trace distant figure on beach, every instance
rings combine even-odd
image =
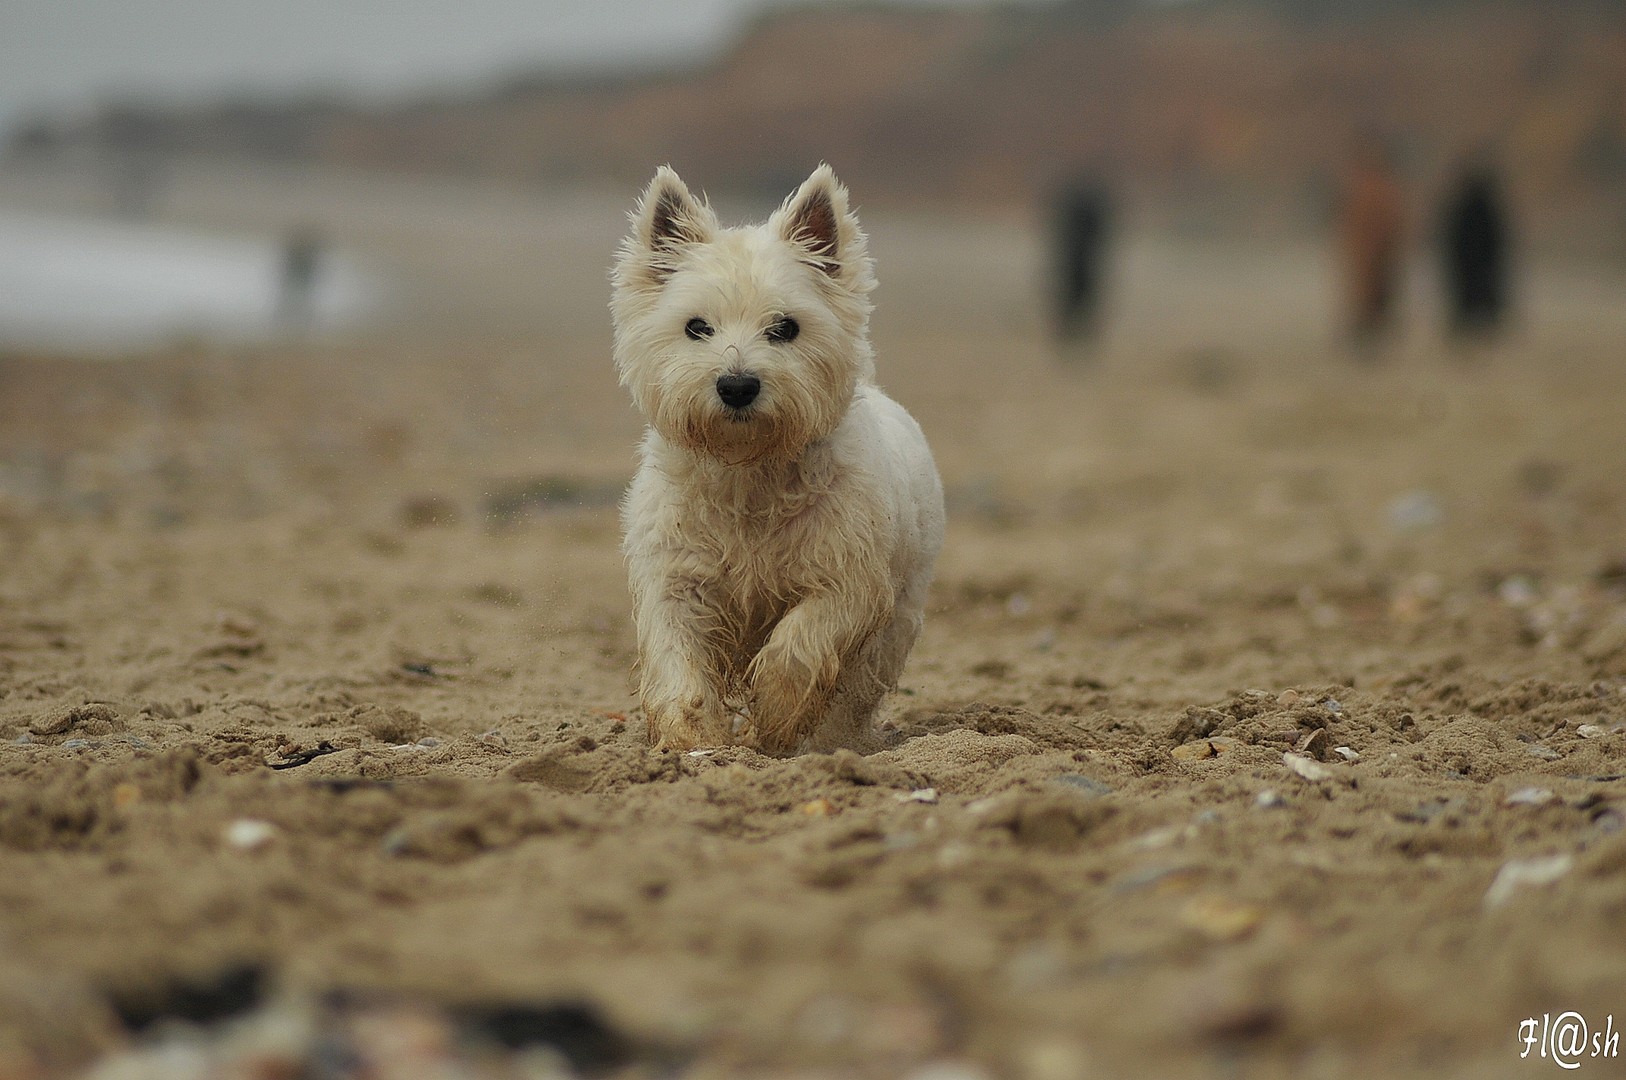
[[[1385,149],[1377,137],[1365,136],[1357,142],[1348,164],[1341,193],[1340,238],[1345,279],[1348,330],[1356,347],[1368,348],[1393,327],[1403,260],[1404,207],[1400,186]]]
[[[1110,198],[1104,186],[1095,179],[1079,179],[1067,185],[1055,202],[1053,227],[1054,259],[1053,274],[1055,331],[1059,342],[1064,346],[1094,338],[1098,332],[1111,218]]]
[[[288,234],[283,247],[277,308],[277,320],[283,324],[303,327],[313,322],[316,283],[320,267],[322,252],[321,238],[313,227],[303,226],[293,230]]]
[[[1441,271],[1445,289],[1450,333],[1459,339],[1490,336],[1502,325],[1509,301],[1509,252],[1510,240],[1507,215],[1493,168],[1480,160],[1466,167],[1447,196],[1442,214],[1440,238]]]

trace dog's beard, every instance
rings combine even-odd
[[[784,411],[769,403],[757,402],[742,409],[729,408],[718,401],[714,389],[705,392],[683,395],[673,401],[664,422],[658,414],[654,425],[669,440],[727,464],[746,464],[765,459],[792,455],[805,445],[806,437],[797,424],[788,423]]]
[[[763,396],[742,410],[728,407],[719,400],[712,380],[690,387],[669,387],[648,404],[651,424],[667,440],[728,465],[744,465],[767,460],[795,457],[811,442],[833,427],[839,416],[825,417],[830,408],[817,401],[802,402],[793,395],[777,393],[771,384],[764,388]]]

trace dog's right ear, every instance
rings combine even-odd
[[[677,173],[664,164],[659,169],[632,214],[633,231],[622,246],[622,268],[629,270],[636,268],[653,284],[659,284],[674,271],[686,246],[711,241],[719,225],[710,207],[696,200]]]

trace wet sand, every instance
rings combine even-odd
[[[1094,355],[1055,360],[1029,303],[1036,246],[1016,223],[879,213],[869,219],[881,283],[874,329],[883,383],[923,422],[950,490],[951,528],[923,637],[886,714],[893,750],[775,760],[739,748],[670,758],[646,751],[629,679],[633,653],[614,507],[640,427],[609,371],[605,268],[622,220],[616,199],[526,204],[484,232],[455,204],[440,224],[366,234],[406,282],[399,316],[364,337],[225,350],[194,343],[127,360],[0,356],[0,1076],[68,1075],[139,1045],[114,1012],[248,965],[286,1002],[344,989],[353,999],[443,1007],[590,1002],[623,1044],[629,1074],[896,1076],[936,1063],[966,1076],[1498,1076],[1553,1066],[1519,1060],[1519,1021],[1574,1009],[1596,1025],[1626,1005],[1626,949],[1619,936],[1626,863],[1626,430],[1626,340],[1609,275],[1543,267],[1521,333],[1496,349],[1460,354],[1432,339],[1426,307],[1380,361],[1359,362],[1331,340],[1316,251],[1134,241],[1112,335]]]

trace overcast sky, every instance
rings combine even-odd
[[[0,125],[37,112],[87,108],[109,96],[212,97],[235,93],[343,92],[387,96],[473,84],[511,72],[682,62],[722,46],[750,14],[783,0],[237,0],[0,0]]]

